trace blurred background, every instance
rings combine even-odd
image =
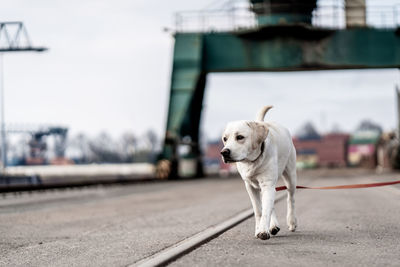
[[[222,164],[219,153],[221,147],[220,136],[227,122],[241,119],[252,120],[262,105],[275,105],[265,119],[279,122],[291,130],[298,155],[298,168],[338,168],[357,167],[380,170],[397,168],[398,130],[398,107],[396,86],[399,82],[399,45],[397,28],[400,22],[400,2],[394,0],[370,1],[317,0],[298,3],[294,1],[253,1],[237,0],[204,2],[175,0],[154,2],[117,0],[113,1],[19,1],[3,0],[0,12],[0,37],[1,57],[2,108],[4,112],[3,129],[3,183],[43,183],[57,177],[58,181],[77,176],[130,178],[135,177],[182,177],[203,176],[208,173],[224,175],[235,172],[234,166]],[[247,54],[247,61],[242,62],[241,53]],[[49,49],[35,52],[34,47]],[[269,57],[268,51],[278,57]]]

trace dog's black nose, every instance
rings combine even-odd
[[[232,152],[228,149],[226,148],[224,149],[220,152],[222,156],[227,157],[231,156],[230,155],[230,152]]]

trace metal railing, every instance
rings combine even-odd
[[[257,15],[252,10],[253,8],[248,0],[229,0],[219,7],[193,11],[183,11],[175,14],[175,32],[212,32],[233,31],[258,27]],[[345,5],[336,3],[323,5],[318,4],[312,13],[312,26],[321,28],[336,29],[341,29],[346,27],[346,12]],[[366,27],[381,28],[397,28],[400,24],[400,3],[399,5],[383,6],[367,5],[365,13],[366,19]],[[347,19],[356,19],[358,15],[351,15],[347,14]],[[272,8],[288,8],[283,5],[278,6],[276,5]],[[266,6],[265,9],[267,12],[270,7]],[[359,9],[363,7],[351,7],[355,9]],[[294,8],[300,8],[299,4]],[[260,11],[260,5],[256,8]]]
[[[189,32],[218,31],[227,31],[250,28],[253,28],[257,26],[256,15],[250,11],[249,6],[250,5],[248,1],[229,1],[225,6],[213,9],[207,9],[192,11],[183,11],[175,14],[175,31],[180,32]]]
[[[346,9],[344,5],[329,5],[327,6],[317,6],[313,13],[312,25],[316,27],[337,29],[346,28],[346,15],[348,19],[360,18],[362,15],[346,14]],[[366,27],[379,28],[397,28],[400,24],[400,5],[386,6],[367,5],[365,13],[366,21]],[[351,7],[354,9],[360,9],[363,7]]]

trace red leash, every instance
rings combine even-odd
[[[365,188],[376,187],[385,186],[389,185],[400,184],[400,180],[396,181],[386,182],[377,183],[361,184],[342,185],[334,186],[316,187],[296,186],[297,189],[346,189]],[[280,187],[276,187],[276,191],[280,191],[288,189],[285,187],[287,186],[278,186]]]

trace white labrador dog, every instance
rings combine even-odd
[[[294,196],[296,188],[297,179],[296,168],[296,153],[289,130],[273,122],[263,122],[265,114],[273,106],[265,106],[259,112],[256,121],[237,121],[228,123],[225,129],[222,137],[224,144],[221,154],[225,163],[236,162],[238,170],[244,182],[253,207],[255,218],[255,237],[265,240],[270,238],[270,234],[276,235],[280,229],[274,209],[275,193],[275,188],[278,178],[282,177],[287,189],[287,223],[290,231],[295,231],[297,224],[296,222]]]

